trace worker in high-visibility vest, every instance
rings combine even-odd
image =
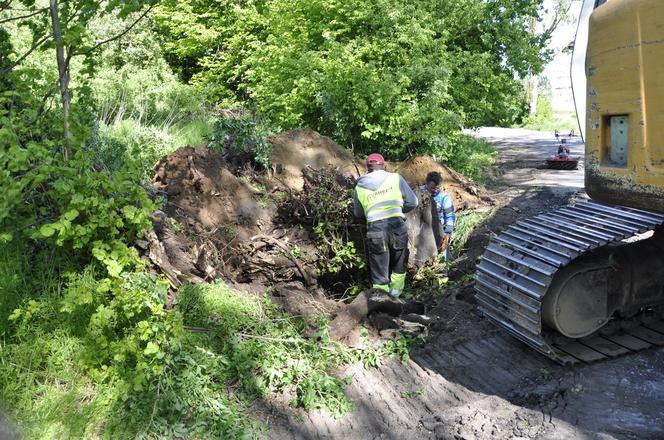
[[[357,217],[367,217],[367,238],[370,270],[373,287],[387,292],[394,297],[398,297],[404,289],[409,254],[408,247],[408,236],[404,214],[417,207],[418,198],[400,174],[386,172],[384,159],[382,155],[375,153],[369,155],[366,160],[368,173],[359,179],[355,188],[353,199],[354,212]]]

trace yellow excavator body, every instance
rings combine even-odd
[[[664,212],[664,0],[609,0],[596,5],[590,17],[586,64],[586,157],[585,166],[586,192],[595,200],[653,211]]]
[[[577,111],[585,141],[585,186],[590,199],[521,220],[492,237],[476,268],[475,287],[479,308],[485,316],[531,347],[561,363],[590,362],[664,344],[664,278],[660,275],[664,262],[664,0],[584,0],[577,35],[572,73]]]

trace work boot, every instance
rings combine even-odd
[[[390,289],[390,290],[388,293],[391,297],[396,299],[397,298],[401,295],[402,291],[401,291],[394,289]]]

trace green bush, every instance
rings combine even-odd
[[[269,131],[266,127],[256,116],[244,111],[238,111],[234,112],[230,112],[220,115],[215,122],[211,133],[208,138],[210,148],[222,152],[229,151],[235,155],[246,155],[264,169],[268,168],[270,164],[271,145],[266,139]]]
[[[452,139],[447,148],[440,150],[439,160],[449,165],[458,172],[476,181],[480,182],[484,181],[484,170],[494,164],[496,159],[496,150],[487,142],[481,139],[465,134],[459,134]]]
[[[4,344],[0,353],[0,395],[2,408],[24,438],[87,438],[150,439],[194,436],[200,438],[246,438],[257,429],[256,424],[246,417],[247,406],[227,393],[227,365],[196,345],[207,341],[190,339],[183,334],[180,315],[176,310],[166,314],[163,307],[166,290],[163,282],[146,273],[126,273],[120,278],[103,278],[103,269],[91,265],[81,272],[69,272],[77,269],[79,263],[57,250],[34,248],[25,243],[12,242],[0,246],[0,324]]]

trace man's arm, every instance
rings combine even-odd
[[[355,216],[360,218],[364,218],[365,216],[364,210],[359,201],[357,197],[357,193],[354,189],[353,192],[353,212]]]
[[[440,223],[443,228],[445,233],[449,235],[452,234],[455,224],[456,217],[455,216],[453,202],[451,196],[446,193],[441,203],[441,207],[439,213]]]
[[[400,177],[400,189],[404,203],[402,209],[403,212],[406,213],[415,209],[418,205],[418,200],[416,195],[402,176],[398,176]]]

